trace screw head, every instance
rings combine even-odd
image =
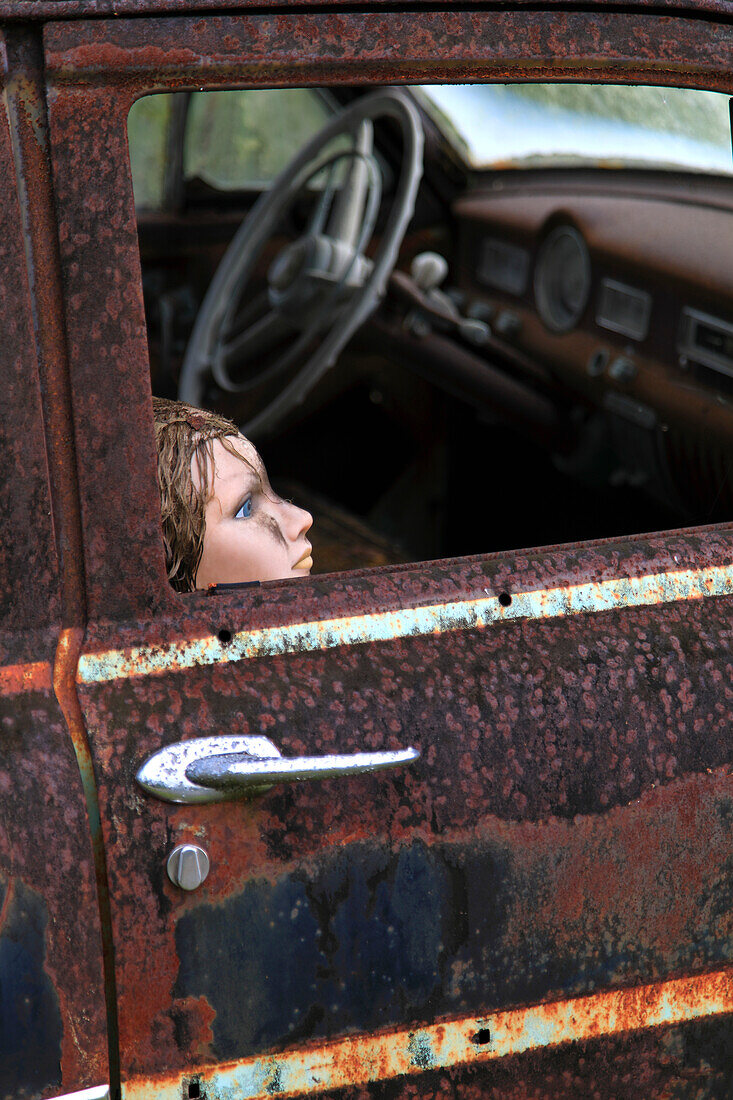
[[[182,889],[188,891],[195,890],[204,882],[208,875],[210,867],[210,863],[207,853],[197,845],[189,844],[183,844],[175,847],[167,860],[167,873],[172,883]]]

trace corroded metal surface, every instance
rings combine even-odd
[[[95,952],[90,961],[97,972],[101,964],[101,983],[94,990],[96,1011],[100,1012],[102,998],[106,1009],[107,1069],[101,1076],[116,1083],[119,1078],[119,1056],[117,1018],[117,987],[112,930],[107,862],[92,755],[75,684],[75,674],[83,639],[83,631],[78,627],[61,629],[57,645],[54,668],[54,686],[55,694],[66,724],[81,781],[88,834],[85,839],[91,843],[97,908],[90,921],[95,934],[89,949]],[[101,948],[101,957],[97,956],[97,948]]]
[[[201,87],[220,79],[268,84],[287,82],[388,82],[456,79],[456,65],[460,65],[460,80],[497,79],[582,79],[584,64],[592,79],[601,63],[605,80],[650,80],[654,69],[658,81],[673,74],[674,84],[695,84],[695,74],[703,74],[706,87],[730,87],[731,32],[727,24],[670,16],[598,12],[591,15],[546,11],[479,14],[459,10],[413,14],[325,14],[226,16],[184,20],[178,19],[101,21],[84,25],[57,23],[44,28],[54,82],[140,82],[141,86],[162,87],[173,80]],[[301,48],[307,42],[309,48],[306,61]]]
[[[249,1056],[293,1043],[463,1013],[482,1013],[730,964],[733,939],[728,823],[733,806],[728,715],[731,707],[729,598],[669,605],[651,616],[645,607],[563,620],[504,623],[496,632],[471,631],[269,658],[83,686],[85,712],[97,753],[110,763],[100,782],[110,841],[120,982],[120,1016],[125,1079]],[[404,776],[274,791],[255,803],[193,810],[142,800],[134,788],[134,768],[163,743],[231,728],[245,734],[265,733],[287,754],[399,747],[407,736],[422,749],[422,759]],[[195,898],[183,898],[165,881],[164,862],[171,845],[189,840],[207,849],[212,872]],[[143,973],[137,962],[144,941],[148,961]]]
[[[7,31],[7,100],[21,205],[22,227],[33,318],[33,334],[39,371],[45,399],[42,405],[46,458],[52,492],[50,502],[55,540],[54,552],[58,555],[60,606],[57,611],[68,626],[83,622],[85,609],[82,548],[73,441],[69,428],[70,404],[57,234],[50,169],[40,34],[31,35],[12,28]]]
[[[290,1096],[363,1085],[394,1078],[467,1065],[480,1066],[499,1058],[570,1042],[577,1042],[733,1012],[733,969],[525,1008],[487,1016],[445,1021],[428,1027],[345,1039],[337,1043],[251,1059],[209,1071],[204,1066],[195,1072],[195,1079],[211,1100],[221,1100],[236,1096],[240,1100],[261,1100],[280,1095]],[[157,1100],[180,1100],[180,1082],[164,1078],[137,1081],[124,1088],[124,1100],[144,1100],[154,1094]]]
[[[33,325],[33,307],[27,282],[22,210],[15,193],[15,166],[11,120],[18,97],[13,94],[18,84],[6,70],[3,81],[9,85],[0,119],[0,165],[6,185],[0,212],[0,260],[4,277],[0,281],[0,314],[2,318],[4,398],[0,406],[0,437],[5,471],[14,475],[0,478],[0,520],[3,524],[2,565],[0,572],[0,629],[20,634],[24,623],[35,622],[40,626],[49,625],[59,618],[58,564],[52,525],[41,520],[49,510],[48,472]],[[7,650],[0,655],[3,663],[24,659],[26,654],[11,655]],[[33,583],[19,583],[19,578],[33,576]],[[27,649],[27,659],[33,660],[32,650]],[[29,522],[32,516],[40,520],[34,525]],[[7,49],[2,42],[3,58]]]
[[[328,14],[96,22],[92,27],[57,25],[46,28],[53,156],[76,425],[84,459],[79,474],[90,617],[78,690],[98,778],[112,899],[124,1088],[142,1094],[153,1077],[183,1091],[196,1071],[285,1051],[286,1056],[382,1029],[429,1029],[440,1019],[502,1019],[537,1003],[623,995],[621,990],[678,981],[704,984],[733,963],[731,714],[730,529],[722,528],[273,584],[238,594],[177,598],[166,586],[160,547],[140,273],[123,119],[135,95],[154,87],[401,80],[428,77],[583,76],[654,80],[722,87],[730,85],[730,29],[716,22],[631,15],[429,13]],[[673,1026],[652,1015],[632,1037],[591,1039],[592,1016],[578,1043],[519,1053],[441,1075],[425,1055],[422,1075],[391,1082],[389,1096],[668,1095],[686,1096],[686,1068],[715,1077],[731,1030],[728,1014]],[[170,806],[139,794],[133,775],[142,761],[167,743],[221,733],[268,736],[286,755],[387,750],[415,742],[423,754],[410,773],[274,790],[257,801],[199,808]],[[492,610],[490,630],[465,614],[459,629],[396,629],[394,610],[470,605]],[[176,843],[204,847],[212,868],[202,888],[186,896],[166,879],[165,860]],[[355,1098],[385,1090],[348,1058],[332,1086]],[[358,618],[364,628],[354,636],[345,626],[327,648],[301,625]],[[124,652],[123,675],[87,674],[98,654]],[[289,643],[240,652],[258,630]],[[222,660],[169,661],[194,646]]]
[[[206,13],[234,9],[256,12],[260,8],[288,7],[291,0],[0,0],[0,19],[15,20],[36,20],[89,18],[149,15]],[[721,15],[730,14],[733,6],[729,0],[623,0],[587,0],[583,7],[591,10],[595,7],[606,10],[616,8],[666,11],[670,10],[694,14],[717,13]],[[485,9],[504,7],[502,0],[462,0],[460,7],[469,9],[480,5]],[[328,6],[336,8],[344,6],[344,0],[301,0],[304,6]],[[427,6],[428,0],[410,0],[409,7],[418,13],[423,6]],[[515,0],[515,8],[533,7],[535,0]],[[546,0],[545,7],[550,8],[564,4],[564,0]],[[388,4],[389,0],[370,0],[370,6],[377,7]],[[445,7],[448,11],[454,5],[446,3]]]
[[[67,320],[75,379],[75,413],[78,424],[95,423],[80,476],[91,619],[146,620],[181,605],[164,586],[162,553],[151,536],[157,522],[152,441],[137,430],[150,416],[144,372],[147,354],[136,227],[124,126],[127,111],[135,96],[152,87],[208,86],[225,80],[259,83],[392,80],[453,77],[460,63],[462,78],[519,76],[531,71],[533,78],[593,75],[602,60],[607,79],[650,80],[674,66],[676,82],[722,86],[730,83],[730,33],[725,25],[674,18],[533,14],[532,19],[506,12],[488,16],[430,13],[419,15],[326,15],[235,18],[101,21],[90,26],[58,24],[44,28],[52,93],[51,116],[62,255],[67,283]],[[100,415],[100,407],[125,410],[120,418]],[[99,464],[105,467],[105,479],[95,476]]]
[[[52,682],[51,664],[47,661],[36,661],[0,667],[0,696],[12,696],[34,690],[49,690]]]
[[[43,395],[56,409],[59,309],[48,267],[56,232],[41,240],[48,223],[47,159],[44,174],[43,127],[35,53],[19,35],[3,42],[5,93],[0,119],[0,173],[4,184],[0,209],[2,369],[2,401],[0,405],[0,450],[3,462],[0,496],[0,791],[0,1097],[53,1095],[105,1080],[108,1074],[99,919],[85,805],[76,759],[54,688],[53,675],[61,619],[72,605],[59,561],[71,550],[60,498],[54,506],[52,484],[58,485],[58,468],[50,476],[48,458],[62,464],[60,438],[68,424],[58,421],[51,437],[45,432]],[[72,668],[65,681],[74,690]]]
[[[155,466],[152,434],[140,433],[139,425],[153,422],[148,382],[142,385],[147,369],[147,346],[135,218],[125,134],[126,107],[106,91],[86,91],[68,96],[52,96],[49,108],[57,203],[60,214],[59,239],[67,292],[65,307],[73,385],[74,418],[85,451],[78,468],[86,575],[86,596],[90,619],[136,619],[145,605],[145,618],[173,603],[170,586],[160,583],[164,560],[156,537],[160,519],[155,514],[157,488],[151,476]]]
[[[733,595],[733,565],[617,579],[528,592],[503,593],[475,599],[407,608],[401,607],[364,615],[241,631],[223,640],[210,634],[183,642],[83,654],[79,661],[78,676],[81,682],[90,683],[182,670],[200,665],[210,665],[290,653],[301,653],[414,636],[437,635],[458,630],[481,629],[503,621],[560,618],[572,615],[589,614],[629,607],[652,607],[683,600]]]

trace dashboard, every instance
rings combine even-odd
[[[663,174],[596,172],[579,173],[570,183],[566,174],[538,172],[535,180],[499,178],[455,201],[462,290],[469,314],[488,322],[497,336],[547,371],[555,390],[575,403],[600,413],[611,423],[628,466],[657,482],[658,495],[698,498],[700,493],[720,497],[722,483],[733,504],[727,473],[733,453],[733,264],[729,261],[733,233],[733,186],[724,180],[663,178]]]

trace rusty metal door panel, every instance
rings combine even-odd
[[[197,1073],[209,1096],[225,1095],[226,1072],[213,1067],[233,1062],[254,1096],[285,1090],[290,1075],[303,1084],[309,1057],[333,1087],[426,1068],[478,1063],[485,1052],[465,1040],[485,1027],[506,1054],[515,1052],[507,1011],[549,1001],[548,1018],[567,1010],[567,1000],[592,996],[572,1009],[569,1033],[587,1038],[659,1023],[657,1000],[669,1002],[672,1023],[732,1010],[730,824],[733,802],[729,738],[731,597],[711,597],[648,607],[539,617],[333,648],[231,659],[213,635],[213,664],[181,662],[179,646],[165,669],[165,649],[90,652],[80,663],[81,692],[92,740],[109,761],[99,791],[109,817],[123,1059],[130,1096],[145,1096],[153,1077],[159,1096],[174,1096],[179,1075]],[[419,745],[423,759],[403,775],[280,789],[250,804],[175,808],[139,795],[133,777],[141,761],[171,740],[226,732],[267,734],[288,756]],[[201,890],[187,897],[167,881],[164,862],[174,844],[194,840],[210,853],[212,872]],[[388,1070],[348,1035],[371,1035],[390,1028]],[[457,1017],[465,1041],[444,1051],[427,1025]],[[246,651],[249,608],[228,608],[234,643]],[[597,992],[630,988],[609,1024]],[[453,567],[456,590],[467,591],[465,567]],[[337,1052],[300,1045],[345,1040]],[[258,1055],[280,1051],[265,1073]],[[694,990],[673,983],[683,975],[697,979]],[[429,573],[415,566],[411,579],[429,583]],[[359,605],[369,580],[353,583]],[[660,1046],[656,1062],[674,1076]],[[533,1046],[548,1033],[539,1021]]]
[[[733,1010],[731,902],[731,529],[723,528],[277,584],[237,595],[177,597],[166,585],[160,544],[140,274],[124,124],[129,103],[144,89],[210,84],[419,79],[427,75],[496,76],[585,74],[610,57],[606,75],[642,79],[674,62],[679,82],[721,87],[730,81],[728,27],[682,19],[444,14],[329,15],[112,22],[46,28],[54,179],[59,212],[75,416],[83,461],[79,467],[90,618],[78,672],[79,691],[97,773],[110,876],[124,1096],[249,1097],[319,1091],[364,1096],[690,1095],[724,1086]],[[177,808],[144,795],[133,780],[140,763],[167,743],[220,733],[264,734],[290,755],[419,746],[422,759],[405,773],[277,789],[249,803]],[[196,841],[208,850],[212,871],[200,890],[186,896],[166,878],[165,858],[180,841]]]
[[[77,757],[63,709],[73,685],[74,665],[68,663],[62,567],[55,535],[64,525],[49,474],[48,455],[54,453],[45,429],[41,389],[42,372],[52,415],[54,382],[50,334],[55,319],[46,317],[34,326],[34,311],[53,302],[45,257],[37,250],[34,235],[43,225],[43,205],[37,172],[43,161],[42,109],[28,63],[30,55],[16,35],[2,41],[5,62],[3,103],[0,112],[0,177],[3,181],[0,234],[2,257],[0,304],[2,399],[0,403],[0,451],[4,470],[0,486],[0,790],[0,1096],[5,1098],[53,1096],[108,1081],[107,1044],[100,924],[86,801]],[[54,430],[63,433],[69,424],[57,423]]]

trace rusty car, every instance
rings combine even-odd
[[[444,5],[414,0],[0,0],[3,100],[0,118],[3,371],[0,611],[0,1098],[19,1100],[263,1100],[316,1093],[345,1100],[519,1100],[523,1098],[721,1098],[733,1096],[733,527],[733,159],[731,155],[732,0],[462,0]],[[165,575],[151,395],[199,403],[234,418],[261,448],[276,487],[312,510],[315,569],[309,578],[175,592]]]

